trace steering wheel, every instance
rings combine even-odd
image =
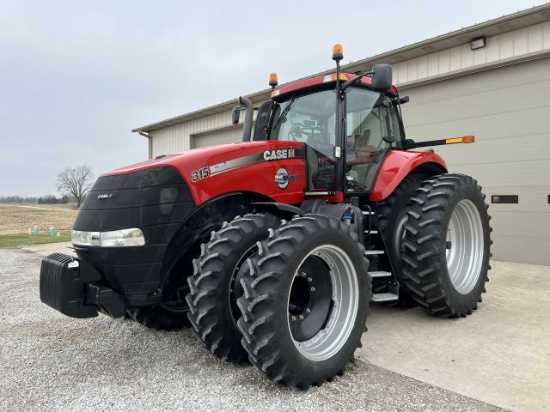
[[[355,191],[365,190],[365,185],[360,182],[356,181],[356,176],[353,176],[352,171],[348,171],[346,174],[345,179],[347,188],[351,190],[357,190]]]
[[[308,139],[306,135],[305,137],[302,131],[303,126],[299,123],[294,123],[291,127],[291,128],[288,134],[288,140],[291,140],[300,142],[304,142]]]

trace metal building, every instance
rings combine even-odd
[[[550,265],[550,3],[466,28],[343,66],[343,72],[367,71],[376,63],[389,63],[393,65],[394,81],[402,95],[409,95],[411,100],[403,109],[407,137],[420,141],[471,134],[476,136],[476,144],[436,148],[448,163],[450,171],[466,173],[476,178],[488,196],[493,229],[493,258],[497,260]],[[149,157],[200,147],[241,140],[242,127],[231,126],[231,110],[237,99],[132,130],[149,136]],[[256,104],[269,99],[268,89],[247,96]]]

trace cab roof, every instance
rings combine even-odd
[[[336,83],[336,73],[331,74],[322,75],[288,84],[276,89],[271,93],[271,97],[275,99],[279,98],[281,96],[297,92],[298,91],[304,91],[309,89],[316,88],[316,86],[325,85],[332,83]],[[358,74],[344,73],[340,73],[339,75],[341,83],[358,77]],[[371,88],[371,78],[364,75],[356,85],[363,85]],[[396,87],[392,85],[393,86],[385,92],[397,97],[397,91]]]

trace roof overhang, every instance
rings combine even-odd
[[[373,65],[380,63],[394,64],[423,56],[432,53],[468,43],[473,39],[481,36],[490,37],[544,22],[550,21],[550,2],[532,8],[481,23],[396,49],[341,66],[341,71],[351,73],[370,70]],[[185,122],[228,111],[238,104],[238,98],[192,112],[133,129],[132,132],[149,132]],[[254,104],[270,99],[271,89],[266,89],[246,96]],[[307,80],[314,77],[333,73],[335,69],[333,68],[328,70],[305,77],[297,81]],[[281,86],[283,86],[296,82],[292,81]]]

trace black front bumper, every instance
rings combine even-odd
[[[43,258],[40,273],[40,298],[42,302],[70,317],[83,318],[96,317],[100,311],[113,317],[122,317],[125,312],[125,305],[123,297],[111,289],[100,284],[101,276],[92,266],[83,261],[64,254],[55,253]]]

